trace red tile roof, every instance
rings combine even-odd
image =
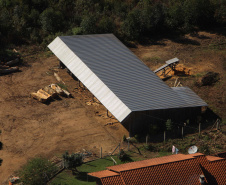
[[[206,156],[204,154],[200,153],[196,153],[192,154],[188,154],[191,156],[195,157],[202,156]]]
[[[106,170],[102,170],[104,171],[101,171],[89,173],[90,176],[92,176],[100,178],[106,177],[117,176],[120,174],[118,173],[116,173],[112,171]]]
[[[218,157],[212,156],[206,156],[200,153],[195,154],[186,155],[180,154],[174,155],[140,161],[113,166],[106,168],[109,169],[99,172],[92,173],[88,174],[99,178],[99,183],[96,184],[100,185],[134,185],[143,184],[147,185],[156,184],[154,185],[170,184],[174,185],[179,184],[185,184],[200,185],[199,176],[204,174],[206,184],[212,185],[219,184],[226,185],[226,159]],[[108,174],[106,171],[112,172]],[[103,175],[106,173],[106,176]]]
[[[140,161],[128,163],[114,166],[108,167],[106,168],[113,171],[120,172],[134,169],[147,167],[152,166],[158,165],[162,164],[175,162],[182,161],[194,158],[194,157],[188,155],[178,154],[177,155],[165,156],[160,158],[156,158]]]
[[[211,162],[219,160],[224,160],[224,158],[217,157],[213,156],[206,156],[207,160]]]

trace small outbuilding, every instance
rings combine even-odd
[[[132,135],[141,128],[145,129],[146,126],[154,121],[157,122],[156,117],[163,120],[172,117],[172,119],[183,120],[200,113],[202,106],[208,106],[205,102],[188,87],[182,87],[170,88],[119,40],[112,34],[96,34],[94,35],[61,36],[54,39],[48,46],[49,48],[58,58],[86,87],[112,114],[120,122],[130,131],[130,135]]]

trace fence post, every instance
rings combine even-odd
[[[102,146],[100,149],[100,157],[102,160]]]
[[[129,139],[128,140],[128,152],[130,150],[130,146]]]
[[[183,140],[183,136],[184,132],[183,134],[184,130],[183,132],[183,125],[182,128],[182,138]]]
[[[166,131],[164,131],[164,143],[165,145],[166,135]]]
[[[119,155],[120,153],[120,142],[118,146],[119,148]]]
[[[217,118],[217,128],[215,129],[219,130],[219,122]]]

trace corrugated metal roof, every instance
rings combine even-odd
[[[201,98],[188,87],[172,87],[172,88],[179,96],[180,97],[187,103],[188,107],[206,106],[208,106]]]
[[[160,71],[168,66],[169,66],[169,64],[165,64],[163,65],[154,71],[154,73],[156,73]]]
[[[52,42],[48,46],[51,50],[70,70],[94,95],[119,121],[123,120],[133,111],[137,111],[174,108],[187,107],[187,105],[183,99],[179,98],[177,94],[158,77],[140,60],[126,47],[112,34],[102,34],[98,35],[87,35],[65,36],[58,37]]]
[[[167,64],[178,63],[179,61],[179,59],[178,58],[175,58],[171,59],[165,62]]]
[[[169,66],[174,63],[179,63],[179,59],[178,58],[175,58],[171,59],[165,62],[167,64],[163,65],[154,71],[154,73],[156,73],[160,71],[168,66]]]

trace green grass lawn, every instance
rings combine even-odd
[[[81,166],[77,168],[79,172],[73,176],[72,171],[68,170],[65,170],[61,173],[56,176],[49,184],[52,185],[94,185],[97,183],[93,177],[87,175],[87,173],[92,172],[103,170],[107,169],[105,168],[113,165],[113,162],[111,158],[110,157],[106,157],[108,158],[100,159],[90,162],[86,163]],[[117,163],[118,164],[122,164],[122,162],[116,156],[112,156]]]

